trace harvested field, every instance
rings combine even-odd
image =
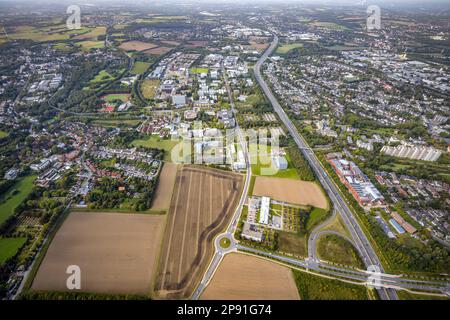
[[[292,179],[276,178],[259,176],[256,179],[253,191],[253,195],[262,196],[267,196],[276,200],[283,201],[289,203],[301,205],[309,205],[320,208],[328,209],[327,199],[321,189],[316,183]]]
[[[159,265],[158,276],[156,283],[155,290],[159,297],[172,299],[190,297],[200,280],[207,266],[214,251],[213,240],[216,235],[226,228],[240,198],[243,185],[243,176],[224,171],[188,165],[183,167],[178,172],[176,177],[175,186],[168,218]]]
[[[161,55],[165,54],[171,50],[173,49],[171,48],[161,46],[163,47],[159,47],[148,50],[147,49],[144,53],[148,55]]]
[[[232,253],[225,256],[213,278],[201,297],[204,300],[217,300],[221,299],[226,300],[299,300],[299,295],[293,274],[291,269],[257,257],[244,254]]]
[[[173,188],[174,187],[177,170],[177,165],[173,163],[165,162],[160,175],[157,187],[151,209],[154,210],[169,209],[172,196]]]
[[[157,45],[152,43],[148,43],[140,41],[128,41],[123,43],[118,47],[126,51],[143,51],[157,47]]]
[[[33,282],[32,289],[50,291],[68,291],[66,284],[67,277],[66,268],[70,265],[78,265],[81,270],[81,291],[86,292],[118,294],[135,294],[146,295],[150,293],[164,226],[165,216],[136,214],[114,213],[94,213],[72,212],[57,233],[48,250]]]

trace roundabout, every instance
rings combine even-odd
[[[236,245],[233,238],[232,239],[232,235],[228,233],[226,233],[219,235],[216,239],[215,244],[216,250],[222,254],[225,254],[236,250]]]

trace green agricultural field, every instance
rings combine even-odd
[[[135,74],[133,75],[141,74],[145,73],[150,66],[151,64],[147,62],[138,61],[136,62],[135,62],[133,67],[130,73]]]
[[[0,129],[0,139],[4,138],[8,136],[8,133],[4,131],[1,131]]]
[[[170,139],[163,139],[159,137],[155,136],[151,136],[146,140],[134,140],[132,143],[133,146],[160,149],[165,151],[164,158],[165,161],[171,161],[171,154],[170,154],[172,150],[178,143],[177,141],[173,141]]]
[[[151,79],[153,80],[147,79],[143,81],[141,85],[141,92],[145,99],[152,99],[155,97],[158,86],[159,88],[160,82],[159,80]]]
[[[62,32],[54,32],[46,31],[45,28],[40,29],[30,26],[17,26],[13,32],[8,32],[9,39],[15,39],[30,40],[38,42],[54,41],[61,40],[69,40],[69,34]]]
[[[27,239],[22,237],[23,238],[0,238],[0,265],[1,265],[9,259],[17,254],[18,250],[23,246]]]
[[[285,54],[294,49],[303,47],[303,45],[299,43],[295,43],[291,44],[287,44],[281,45],[281,46],[277,48],[276,53],[279,54]]]
[[[338,30],[348,30],[348,28],[342,25],[332,22],[328,22],[314,21],[315,22],[311,22],[310,24],[315,26],[329,29]]]
[[[14,211],[17,206],[24,201],[26,197],[30,194],[34,186],[33,182],[36,178],[36,176],[32,175],[20,179],[10,190],[0,197],[0,225],[4,223],[8,218],[14,214]]]
[[[88,30],[89,31],[77,36],[76,39],[88,39],[97,40],[100,35],[105,35],[106,33],[106,27],[105,27],[99,26],[101,27],[96,27],[92,29],[92,28]]]
[[[189,70],[191,74],[192,73],[195,74],[208,73],[209,69],[207,68],[194,67]]]
[[[82,48],[86,50],[95,49],[99,49],[104,48],[104,41],[93,41],[87,40],[89,41],[85,41],[77,42],[77,44],[81,45]]]
[[[353,266],[357,268],[364,268],[364,264],[358,254],[356,250],[350,242],[343,238],[333,234],[329,234],[323,236],[319,238],[317,249],[317,253],[321,259],[332,262],[350,266]]]
[[[13,32],[9,33],[8,35],[10,39],[16,39],[31,40],[37,42],[59,41],[64,40],[69,40],[71,36],[82,36],[87,33],[91,31],[91,28],[83,28],[76,30],[68,30],[65,24],[61,24],[57,25],[54,25],[41,28],[37,28],[30,26],[20,26],[15,28]]]
[[[369,298],[367,288],[364,286],[356,285],[343,282],[337,280],[329,279],[294,270],[293,269],[294,276],[301,300],[368,300]]]

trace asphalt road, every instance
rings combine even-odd
[[[334,207],[339,213],[348,229],[361,255],[366,266],[376,265],[383,272],[383,268],[375,252],[369,242],[366,236],[357,222],[346,202],[342,197],[334,183],[326,173],[315,154],[310,148],[302,136],[298,132],[295,126],[289,118],[271,91],[261,74],[261,66],[268,57],[276,48],[278,44],[278,37],[274,36],[273,42],[256,64],[254,68],[255,77],[263,91],[282,121],[289,131],[303,155],[310,165],[333,203]],[[386,300],[391,299],[395,300],[399,298],[394,290],[379,289],[378,292],[381,298]]]
[[[251,178],[252,173],[251,168],[250,159],[246,142],[245,137],[238,123],[236,121],[235,133],[236,131],[240,146],[243,151],[246,163],[246,176],[244,186],[239,203],[229,224],[225,232],[217,237],[215,243],[215,252],[210,264],[201,282],[192,295],[192,299],[196,300],[199,299],[201,294],[212,278],[218,267],[225,253],[236,250],[235,245],[236,242],[234,236],[235,231],[243,206],[246,201]],[[224,76],[225,84],[228,94],[232,111],[236,114],[235,106],[234,102],[226,75],[226,73],[222,64],[222,72]],[[224,236],[226,236],[231,239],[231,245],[229,249],[225,250],[218,245],[218,239]]]
[[[334,265],[315,259],[308,258],[303,260],[285,256],[274,253],[247,247],[237,244],[236,247],[237,249],[273,259],[312,271],[327,275],[336,278],[344,279],[350,281],[368,283],[373,273],[366,271],[341,267]],[[434,291],[438,294],[444,293],[448,287],[448,284],[444,282],[413,279],[404,278],[400,275],[393,275],[381,273],[379,276],[379,282],[377,283],[380,287],[380,289],[390,290],[399,289]]]
[[[315,155],[290,121],[262,78],[260,72],[260,68],[263,62],[277,46],[278,40],[276,36],[271,45],[258,62],[255,68],[255,75],[262,88],[293,137],[302,153],[310,164],[333,202],[335,211],[341,215],[351,234],[353,242],[362,256],[366,266],[375,265],[380,267],[378,292],[381,299],[398,299],[396,289],[403,289],[433,291],[437,294],[449,293],[449,284],[444,282],[410,279],[397,275],[385,274],[377,256],[347,205],[340,195],[337,188],[325,172]],[[216,251],[206,272],[201,282],[193,294],[192,299],[199,299],[201,294],[212,278],[225,254],[231,252],[239,250],[248,252],[263,256],[329,276],[333,279],[369,283],[374,274],[367,271],[337,266],[320,260],[314,254],[303,260],[240,245],[234,238],[234,233],[248,190],[251,174],[251,168],[246,144],[239,126],[237,128],[241,146],[245,154],[247,165],[246,181],[241,199],[232,219],[225,233],[218,236],[215,242]],[[229,237],[232,242],[230,248],[224,249],[219,247],[219,239],[224,236]],[[315,237],[310,238],[312,247],[315,251],[315,240],[322,233],[318,230]],[[226,77],[225,80],[226,86],[229,92],[232,108],[234,112],[234,105]]]

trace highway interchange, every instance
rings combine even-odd
[[[254,70],[255,77],[267,98],[295,141],[299,149],[312,168],[316,176],[329,196],[334,208],[333,215],[339,214],[350,233],[352,242],[356,247],[369,271],[340,267],[322,261],[315,257],[315,242],[321,233],[313,231],[308,242],[308,249],[312,251],[307,259],[302,260],[240,245],[234,238],[234,234],[241,211],[246,199],[251,176],[251,168],[247,146],[238,123],[236,129],[241,147],[244,151],[247,163],[246,180],[241,199],[233,217],[225,233],[220,235],[216,238],[215,245],[216,250],[211,262],[201,282],[193,294],[192,299],[199,299],[203,291],[211,280],[225,254],[239,250],[266,257],[275,261],[331,277],[340,280],[366,284],[374,284],[373,279],[376,279],[376,288],[380,298],[384,300],[398,300],[396,289],[431,291],[440,296],[448,295],[448,283],[436,281],[428,281],[405,278],[401,275],[394,275],[386,274],[375,252],[352,212],[341,195],[338,188],[327,174],[317,157],[297,130],[271,91],[261,74],[261,66],[278,46],[278,37],[275,35],[271,44],[255,65]],[[231,241],[230,247],[226,249],[220,247],[220,241],[221,237],[228,237]],[[235,114],[234,104],[227,79],[225,74],[225,83],[228,91],[232,109]]]

